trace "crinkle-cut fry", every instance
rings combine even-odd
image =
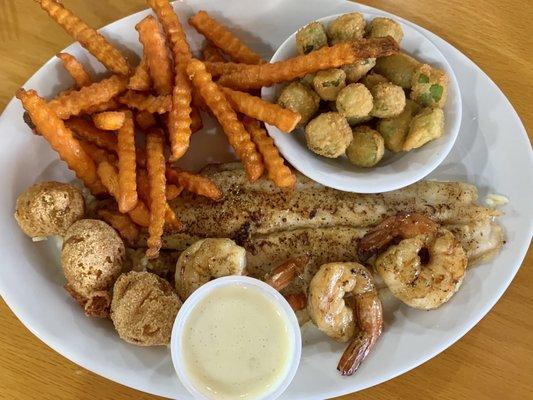
[[[204,61],[209,62],[220,62],[225,63],[226,61],[222,53],[217,47],[214,46],[209,42],[207,40],[202,50],[202,56]]]
[[[119,174],[119,192],[118,205],[120,213],[126,213],[132,210],[136,206],[138,199],[136,179],[136,160],[135,137],[133,118],[130,110],[124,112],[125,118],[123,126],[119,129],[117,137],[117,147]]]
[[[35,0],[61,27],[101,62],[107,68],[113,72],[118,74],[127,75],[130,73],[130,68],[124,56],[115,48],[101,35],[57,1],[53,0]]]
[[[248,67],[252,67],[254,65],[240,63],[228,62],[205,62],[206,70],[213,76],[211,77],[217,78],[223,75],[227,75],[238,72],[242,72],[248,69]]]
[[[144,55],[148,63],[150,76],[152,80],[154,88],[159,95],[167,95],[171,93],[173,84],[173,74],[170,51],[167,47],[165,37],[156,20],[153,16],[147,16],[136,25],[135,27],[139,34],[139,39],[143,46]]]
[[[115,134],[101,130],[96,127],[86,119],[78,117],[73,117],[65,121],[66,126],[71,129],[78,138],[86,140],[97,145],[97,146],[110,151],[117,152],[117,138]]]
[[[171,96],[169,95],[154,96],[129,90],[124,95],[119,98],[119,102],[131,108],[134,108],[141,111],[146,111],[153,113],[163,114],[169,112],[172,106]]]
[[[139,235],[139,228],[131,219],[128,215],[123,214],[106,209],[103,208],[98,210],[97,214],[101,218],[118,232],[120,237],[125,240],[128,245],[133,246],[137,242]]]
[[[238,89],[246,89],[259,88],[286,81],[290,81],[310,73],[314,73],[320,70],[339,67],[346,64],[350,64],[361,59],[381,57],[397,53],[399,48],[395,40],[389,36],[382,38],[359,39],[355,41],[341,43],[313,51],[307,54],[274,63],[251,66],[246,67],[240,71],[222,76],[218,82],[221,85]]]
[[[103,161],[107,161],[109,163],[113,164],[113,165],[117,163],[117,158],[115,154],[108,151],[88,141],[89,140],[79,139],[80,144],[84,150],[97,165]]]
[[[68,166],[76,175],[90,190],[93,194],[98,195],[103,193],[104,189],[96,173],[96,166],[94,162],[84,150],[72,132],[37,93],[36,91],[20,89],[16,95],[31,118],[37,130],[46,139],[62,160],[66,162]]]
[[[122,106],[119,102],[117,97],[114,97],[106,101],[87,108],[83,111],[83,113],[91,115],[95,113],[97,113],[107,111],[112,111],[116,110]]]
[[[128,89],[140,91],[149,91],[152,85],[152,81],[150,75],[148,62],[145,55],[143,56],[140,62],[134,71],[133,75],[131,76],[127,86]]]
[[[212,43],[235,61],[250,64],[260,64],[265,62],[258,54],[253,51],[225,27],[206,12],[202,10],[189,19],[189,24],[193,26],[198,32],[202,34]]]
[[[93,82],[89,74],[86,70],[84,66],[72,55],[68,53],[60,53],[56,55],[61,61],[64,67],[74,80],[77,88],[79,88],[90,85]]]
[[[146,256],[150,259],[158,257],[162,242],[162,238],[165,220],[165,215],[167,207],[165,188],[166,187],[164,145],[163,132],[159,129],[153,128],[147,133],[146,140],[147,168],[150,187],[150,223],[148,229],[149,236],[147,240],[147,247]]]
[[[183,58],[187,59],[191,57],[191,53],[189,45],[187,41],[185,33],[177,15],[167,0],[147,0],[149,6],[153,9],[164,29],[169,39],[174,56],[175,61],[178,62]]]
[[[180,195],[184,188],[182,186],[178,186],[173,184],[167,184],[166,189],[166,194],[167,202],[170,201],[174,200],[176,198]]]
[[[136,124],[143,130],[147,130],[152,127],[156,125],[157,125],[157,121],[153,114],[147,111],[139,111],[136,113],[135,120]]]
[[[110,131],[118,130],[124,125],[126,117],[125,113],[122,111],[105,111],[99,113],[93,114],[92,117],[94,124],[98,129]]]
[[[119,191],[119,183],[118,172],[114,165],[107,161],[103,160],[98,164],[97,173],[108,193],[118,201]],[[143,227],[148,227],[150,223],[150,212],[145,203],[139,200],[135,208],[128,213],[128,214],[135,223]]]
[[[127,77],[115,75],[80,89],[61,96],[49,101],[48,105],[60,119],[67,119],[72,116],[80,114],[91,107],[108,101],[126,89],[127,81]]]
[[[183,188],[188,191],[211,199],[217,201],[222,200],[223,194],[219,187],[212,181],[209,178],[186,171],[179,170],[168,165],[166,172],[168,181]]]
[[[268,178],[277,186],[281,188],[293,188],[296,182],[296,177],[289,167],[285,165],[284,160],[281,156],[272,139],[268,135],[265,129],[262,128],[260,122],[254,119],[245,116],[243,123],[250,134],[252,139],[258,148],[263,158],[267,171]]]
[[[243,114],[277,127],[284,132],[292,132],[301,119],[301,115],[288,109],[283,108],[276,104],[265,101],[259,97],[253,96],[247,93],[236,91],[223,87],[221,88],[235,110]]]
[[[187,63],[191,57],[191,51],[181,24],[178,17],[167,0],[148,0],[148,3],[155,12],[165,31],[170,42],[175,63],[175,76],[174,87],[172,91],[172,106],[167,123],[171,153],[171,159],[176,160],[182,157],[188,149],[192,132],[191,99],[191,85],[185,71]]]
[[[221,125],[228,138],[229,142],[242,162],[248,177],[252,182],[260,178],[264,171],[264,165],[261,156],[246,130],[227,100],[219,86],[212,81],[211,76],[206,70],[204,65],[200,60],[192,59],[187,66],[187,71],[193,83]]]
[[[200,113],[196,107],[192,107],[191,112],[191,133],[195,133],[199,131],[203,128],[203,122]]]

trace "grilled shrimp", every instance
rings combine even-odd
[[[454,295],[461,285],[465,274],[468,259],[465,252],[457,238],[449,230],[438,227],[435,233],[427,234],[421,234],[402,240],[396,245],[391,246],[376,258],[375,267],[393,295],[411,307],[427,310],[437,308],[446,302]]]
[[[210,238],[197,241],[181,253],[176,265],[175,280],[176,290],[182,301],[184,301],[199,287],[213,279],[225,276],[234,275],[243,275],[246,263],[246,252],[244,248],[237,245],[232,240],[219,238],[216,239]]]
[[[312,320],[318,328],[336,341],[345,342],[352,340],[340,359],[337,369],[344,375],[352,375],[365,358],[381,334],[383,322],[382,307],[370,272],[362,265],[358,263],[330,263],[322,265],[317,273],[310,282],[307,309]],[[345,296],[349,296],[353,307],[346,305]]]
[[[433,233],[437,230],[438,224],[429,218],[419,213],[399,213],[394,216],[385,219],[371,231],[364,236],[359,243],[358,250],[358,256],[360,260],[365,261],[372,256],[380,252],[387,247],[390,243],[399,238],[403,239],[415,236],[421,234],[429,234]]]

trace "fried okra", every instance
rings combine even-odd
[[[331,69],[317,72],[313,80],[313,86],[316,92],[322,99],[327,101],[331,101],[335,100],[340,90],[346,86],[346,76],[345,72],[341,69]]]
[[[315,21],[310,23],[304,27],[298,30],[296,37],[296,41],[297,49],[299,54],[307,54],[322,47],[327,46],[328,44],[326,33],[325,29],[322,23]]]
[[[309,122],[305,129],[305,134],[308,148],[314,152],[325,157],[332,158],[338,157],[345,152],[353,137],[352,131],[345,118],[340,114],[336,112],[327,112],[321,114]]]
[[[426,107],[413,117],[410,123],[409,131],[403,145],[403,150],[408,151],[420,147],[430,141],[442,136],[444,129],[444,113],[442,109],[434,107]]]
[[[381,160],[384,154],[384,141],[380,134],[376,131],[367,126],[360,126],[353,129],[353,139],[346,151],[346,154],[350,162],[357,166],[366,168],[374,166]]]
[[[373,108],[369,115],[380,118],[390,118],[399,115],[404,109],[406,102],[405,94],[402,88],[391,83],[379,83],[370,89],[373,99]]]
[[[298,126],[304,126],[318,110],[320,102],[319,96],[312,90],[299,82],[293,82],[285,87],[281,92],[277,102],[281,106],[291,110],[300,114],[302,117]]]
[[[376,62],[376,66],[374,68],[374,72],[382,75],[393,83],[405,89],[410,89],[412,84],[413,75],[415,70],[420,64],[417,60],[404,53],[400,53],[393,55],[379,58]]]
[[[423,106],[432,106],[443,107],[446,101],[447,97],[449,79],[447,75],[441,70],[434,68],[427,64],[421,64],[414,72],[412,79],[412,89],[410,97]]]
[[[368,73],[376,64],[376,58],[369,58],[367,59],[360,60],[352,64],[349,64],[342,67],[346,75],[346,81],[349,83],[353,83],[358,81]]]
[[[381,17],[376,17],[368,24],[367,29],[367,37],[371,38],[380,37],[384,37],[389,36],[393,37],[398,44],[400,43],[403,38],[404,34],[400,24],[393,20],[389,18]]]
[[[327,29],[327,36],[332,44],[363,38],[365,30],[365,21],[363,15],[356,12],[354,13],[345,14],[340,16],[330,23]]]
[[[337,97],[335,104],[337,111],[346,118],[360,118],[368,116],[373,108],[373,98],[371,93],[363,84],[357,83],[351,83],[340,91]]]
[[[378,132],[381,134],[384,140],[385,147],[392,152],[398,152],[402,151],[405,138],[409,130],[410,123],[414,114],[418,111],[419,107],[417,103],[409,99],[406,99],[406,104],[404,110],[398,116],[386,119],[379,120],[377,127]]]
[[[387,78],[379,74],[375,73],[370,73],[362,78],[362,79],[359,81],[369,89],[371,89],[371,88],[379,83],[384,83],[388,82]]]

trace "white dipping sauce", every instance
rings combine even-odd
[[[214,289],[191,310],[186,320],[180,346],[183,365],[187,375],[196,388],[209,397],[220,399],[254,399],[271,391],[284,378],[290,365],[290,358],[293,351],[289,323],[272,302],[256,289],[239,286],[223,286]]]

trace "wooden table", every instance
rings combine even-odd
[[[355,394],[344,396],[343,400],[371,398],[375,400],[408,398],[471,399],[533,399],[533,325],[531,314],[533,307],[533,252],[530,248],[527,258],[510,287],[492,311],[460,341],[432,360],[396,379]],[[485,71],[507,95],[533,137],[533,74],[530,64],[533,42],[529,29],[533,14],[533,3],[508,0],[463,1],[433,0],[366,0],[362,2],[396,14],[431,30],[461,50]],[[2,300],[0,306],[0,399],[153,399],[157,397],[130,389],[105,379],[81,368],[54,352],[32,335],[16,318]],[[4,107],[17,89],[47,60],[71,42],[70,38],[46,16],[32,0],[0,0],[0,108]],[[144,0],[63,0],[92,26],[99,27],[144,8]]]

